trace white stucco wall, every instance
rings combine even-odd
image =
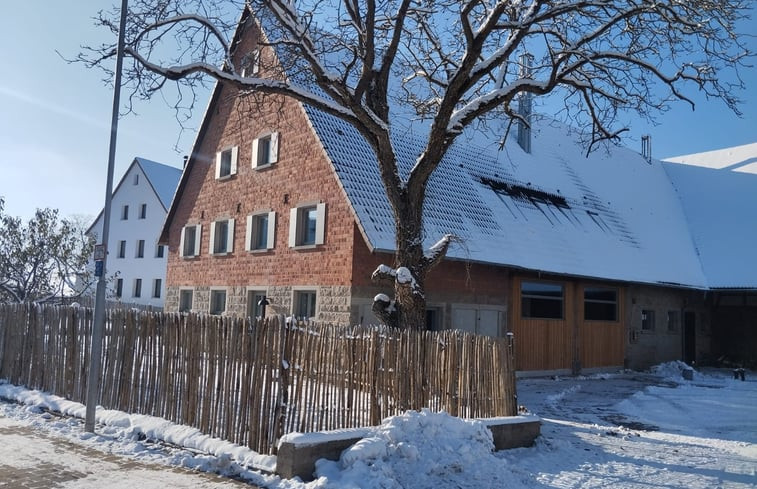
[[[127,303],[132,303],[163,307],[165,296],[165,283],[168,249],[164,249],[164,258],[157,258],[157,240],[167,213],[138,164],[132,164],[114,192],[112,202],[106,276],[110,276],[118,271],[118,278],[123,279],[123,289],[120,301]],[[90,231],[95,234],[99,244],[104,218],[100,216]],[[134,297],[135,279],[142,279],[141,297]],[[145,241],[143,258],[137,258],[137,248],[139,239]],[[154,298],[154,284],[156,279],[161,279],[160,296]],[[116,282],[108,283],[108,297],[112,298],[115,294]],[[125,257],[119,258],[119,245],[122,240],[126,242]],[[121,219],[124,205],[129,205],[128,219]],[[146,204],[146,214],[144,219],[139,218],[141,204]],[[135,175],[138,175],[138,183],[134,183]]]

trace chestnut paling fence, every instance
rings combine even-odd
[[[99,404],[106,408],[151,415],[197,428],[204,433],[247,446],[260,453],[275,453],[278,438],[292,431],[306,432],[375,425],[385,417],[413,409],[427,408],[463,417],[515,416],[517,410],[512,338],[490,338],[457,331],[423,332],[377,328],[287,323],[281,318],[269,318],[263,321],[204,315],[147,312],[109,308],[104,332]],[[92,309],[13,304],[0,306],[0,377],[12,383],[46,391],[84,404],[93,316]]]

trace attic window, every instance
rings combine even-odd
[[[139,183],[139,174],[137,173],[135,173],[133,177],[133,185],[138,185]]]
[[[237,173],[238,146],[235,146],[216,153],[216,162],[215,179],[222,179],[227,178]]]
[[[277,162],[278,158],[278,147],[279,139],[277,131],[255,139],[252,144],[252,167],[258,169],[267,167]]]
[[[254,49],[246,54],[242,59],[240,66],[241,73],[242,77],[254,76],[259,73],[259,49]]]
[[[515,199],[527,200],[535,204],[541,203],[550,204],[559,208],[569,209],[570,205],[566,201],[565,197],[526,186],[504,182],[484,177],[480,178],[481,183],[489,187],[497,193],[503,193]]]

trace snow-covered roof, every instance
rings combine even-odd
[[[142,169],[149,182],[152,186],[166,210],[169,208],[175,191],[182,173],[181,169],[159,163],[140,157],[136,157],[135,160]]]
[[[664,161],[700,166],[709,168],[730,170],[734,171],[757,174],[757,143],[753,143],[710,151],[667,158]]]
[[[690,178],[675,178],[675,189],[662,162],[647,162],[640,154],[611,144],[586,156],[585,147],[572,137],[567,127],[542,120],[534,123],[532,153],[525,153],[511,138],[503,152],[476,146],[462,138],[452,147],[428,184],[425,208],[424,244],[429,246],[446,233],[454,233],[464,241],[450,248],[448,257],[560,274],[643,283],[666,284],[698,288],[732,285],[757,287],[757,256],[742,256],[752,262],[749,268],[721,258],[718,248],[700,258],[697,252],[707,240],[691,236],[706,225],[709,218],[721,219],[706,212],[693,219],[691,214],[699,211],[689,199],[700,183]],[[370,248],[391,252],[394,248],[394,220],[377,171],[375,156],[367,143],[350,125],[320,111],[305,107],[352,205]],[[402,174],[408,171],[421,149],[418,138],[406,133],[393,135]],[[755,196],[740,209],[732,208],[734,219],[745,218],[757,211]],[[739,242],[738,250],[756,241],[736,230],[732,240]],[[733,175],[747,177],[734,192],[748,193],[750,176]]]
[[[757,175],[665,162],[664,167],[672,182],[682,203],[693,242],[697,250],[709,287],[731,289],[744,288],[757,289],[757,255],[755,251],[757,244]]]

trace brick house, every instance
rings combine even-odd
[[[491,143],[460,137],[428,184],[425,226],[428,246],[450,231],[463,240],[427,278],[428,323],[432,329],[453,328],[497,336],[515,333],[519,371],[583,372],[623,366],[640,367],[672,359],[696,360],[709,356],[712,329],[708,279],[703,270],[674,181],[662,164],[624,148],[609,146],[586,156],[567,128],[545,120],[534,120],[529,153],[510,141],[505,151],[493,151]],[[370,311],[373,297],[384,290],[370,282],[371,273],[380,263],[393,263],[394,225],[370,147],[352,127],[334,117],[290,99],[270,97],[263,103],[250,101],[229,87],[216,85],[160,237],[169,246],[165,310],[260,316],[259,300],[268,299],[268,314],[284,314],[337,323],[370,323],[375,320]],[[270,48],[256,49],[258,31],[251,17],[244,16],[236,38],[238,58],[276,61]],[[394,137],[400,163],[409,169],[420,147],[412,128],[397,130]],[[757,276],[746,279],[744,286],[757,288]]]

